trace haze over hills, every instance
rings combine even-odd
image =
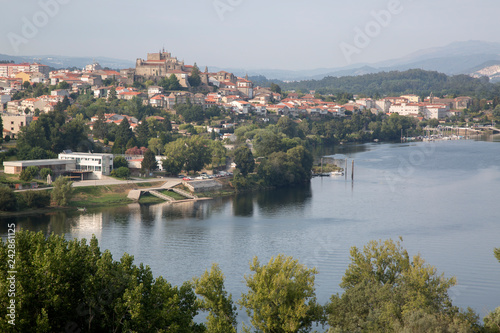
[[[344,67],[334,68],[325,68],[313,70],[300,71],[272,70],[267,69],[255,70],[233,69],[234,72],[240,75],[246,72],[250,75],[254,76],[261,75],[265,76],[269,79],[290,80],[298,80],[321,79],[326,76],[332,76],[336,77],[347,76],[352,76],[375,73],[386,71],[404,71],[410,69],[421,69],[440,72],[448,75],[467,74],[474,74],[481,75],[480,72],[484,68],[500,64],[500,43],[494,43],[478,41],[467,41],[465,42],[455,42],[443,47],[425,49],[410,54],[404,57],[371,64],[356,64]],[[498,77],[500,74],[491,70],[484,73],[493,73],[492,76],[488,75],[493,80]]]
[[[442,47],[424,49],[410,54],[404,57],[370,64],[364,63],[353,64],[348,66],[335,68],[322,68],[302,70],[260,69],[228,68],[208,65],[210,72],[222,70],[228,71],[240,76],[248,75],[253,76],[263,75],[268,79],[276,79],[286,81],[292,81],[316,79],[321,79],[327,76],[339,77],[346,76],[352,76],[391,71],[404,71],[410,69],[421,69],[435,71],[449,75],[468,74],[475,77],[488,76],[493,82],[500,81],[500,43],[495,43],[479,41],[466,41],[462,42],[455,42]],[[62,68],[75,67],[82,68],[95,60],[103,66],[115,69],[130,68],[135,66],[136,61],[103,57],[70,57],[53,55],[33,56],[12,56],[0,54],[0,60],[13,60],[17,62],[31,62],[35,60],[55,68]],[[204,64],[200,68],[205,68]]]

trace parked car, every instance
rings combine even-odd
[[[187,176],[182,179],[186,181],[192,180],[192,178],[191,177],[187,177]]]

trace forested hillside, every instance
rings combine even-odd
[[[414,69],[402,72],[395,71],[357,76],[335,77],[329,77],[319,80],[312,80],[293,82],[280,82],[279,84],[283,90],[300,90],[303,92],[308,92],[313,89],[322,94],[337,94],[345,92],[373,97],[379,97],[393,95],[397,96],[408,93],[427,96],[432,92],[435,96],[448,95],[466,95],[474,97],[491,99],[500,93],[500,85],[490,83],[487,78],[482,78],[478,79],[465,75],[448,76],[444,74],[433,71],[426,71],[418,69]],[[263,84],[266,81],[260,80]]]

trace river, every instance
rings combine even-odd
[[[219,264],[226,277],[226,287],[236,300],[246,288],[243,276],[250,273],[248,263],[255,255],[263,262],[280,253],[293,256],[306,265],[317,267],[316,290],[319,303],[325,303],[333,293],[342,293],[339,284],[349,262],[349,249],[353,246],[361,247],[371,240],[403,237],[403,245],[411,255],[420,253],[426,261],[448,277],[457,276],[458,284],[449,291],[454,304],[464,308],[470,306],[482,317],[500,305],[500,265],[493,255],[493,247],[500,247],[500,142],[463,140],[426,143],[348,145],[336,147],[334,157],[350,161],[355,160],[354,180],[337,177],[314,178],[309,185],[297,188],[250,193],[210,201],[174,205],[164,204],[146,206],[137,204],[82,213],[56,213],[48,215],[0,220],[0,235],[5,238],[7,222],[16,222],[17,227],[48,233],[65,234],[67,238],[90,238],[95,233],[102,250],[109,249],[117,261],[124,252],[134,255],[136,264],[142,262],[150,266],[155,276],[161,275],[175,285],[201,274],[215,262]]]

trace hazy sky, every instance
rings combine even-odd
[[[349,0],[342,1],[328,0],[295,1],[291,0],[156,0],[143,1],[131,0],[22,0],[1,0],[3,14],[0,23],[0,53],[14,55],[30,55],[105,56],[124,59],[146,58],[146,52],[154,52],[163,47],[188,64],[196,62],[201,66],[235,67],[242,68],[310,69],[324,67],[342,67],[352,63],[366,62],[370,63],[399,57],[424,48],[443,46],[455,41],[477,40],[500,42],[500,22],[498,15],[500,4],[497,0]]]

